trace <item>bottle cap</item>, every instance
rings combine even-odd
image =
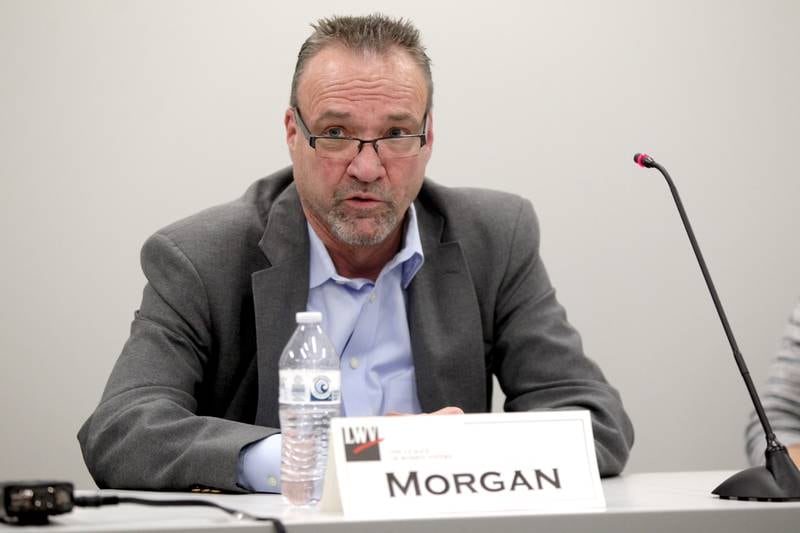
[[[308,311],[304,312],[300,312],[296,313],[296,322],[299,324],[309,324],[320,323],[322,320],[322,313],[315,311]]]

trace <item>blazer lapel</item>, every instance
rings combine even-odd
[[[294,331],[296,312],[305,310],[308,298],[309,260],[309,244],[306,222],[295,186],[291,184],[276,200],[269,212],[266,229],[259,245],[271,266],[252,275],[252,281],[257,340],[258,376],[259,388],[255,424],[270,427],[279,427],[278,412],[278,362],[283,349]]]
[[[418,202],[417,211],[425,259],[424,264],[409,285],[407,310],[419,400],[423,411],[428,412],[447,406],[459,406],[467,412],[484,412],[487,405],[487,389],[482,330],[477,296],[461,246],[458,242],[441,242],[444,221],[442,217],[429,211]]]

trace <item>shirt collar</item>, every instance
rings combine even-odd
[[[400,265],[402,269],[401,281],[403,289],[406,289],[423,264],[424,260],[415,207],[412,202],[407,211],[404,230],[403,245],[401,249],[382,269],[379,278]],[[309,290],[320,286],[329,280],[342,284],[346,284],[358,290],[371,281],[366,279],[352,279],[344,277],[338,274],[327,250],[319,237],[310,224],[307,224],[310,246]]]

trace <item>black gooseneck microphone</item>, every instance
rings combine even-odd
[[[748,369],[739,349],[697,242],[676,188],[666,169],[647,154],[637,153],[633,159],[639,165],[646,168],[656,168],[665,178],[669,187],[723,327],[738,367],[766,436],[766,465],[753,467],[734,474],[711,492],[724,499],[740,499],[766,501],[785,501],[800,500],[800,473],[788,454],[787,450],[776,438],[750,376]]]

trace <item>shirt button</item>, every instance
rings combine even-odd
[[[376,295],[375,291],[374,291],[370,293],[369,299],[370,303],[374,303],[375,299],[376,299]]]
[[[268,483],[270,487],[276,487],[277,485],[277,480],[275,476],[270,475],[267,480]]]
[[[357,357],[351,357],[349,360],[349,364],[352,369],[357,369],[359,366],[359,361]]]

